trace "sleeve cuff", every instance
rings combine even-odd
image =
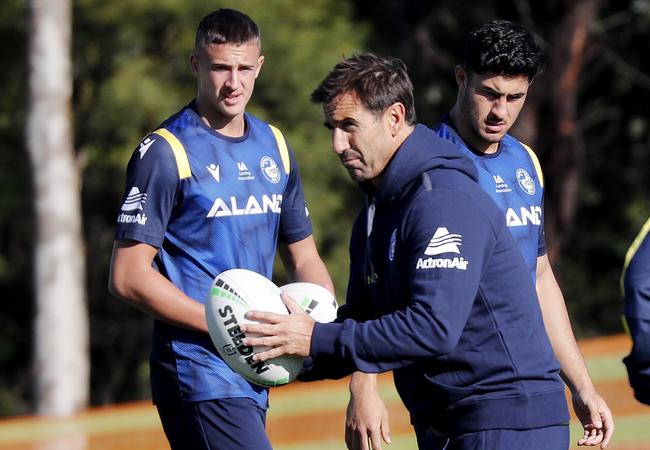
[[[313,358],[333,356],[336,352],[336,343],[339,337],[342,327],[343,327],[341,323],[321,323],[317,322],[314,327],[311,339],[310,356]]]

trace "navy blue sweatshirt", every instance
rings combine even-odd
[[[633,389],[635,397],[638,401],[650,405],[650,220],[649,218],[632,244],[626,255],[622,279],[624,291],[624,314],[633,345],[631,352],[623,360],[627,368],[630,385]]]
[[[396,387],[415,424],[453,435],[493,428],[523,429],[568,423],[569,419],[559,368],[544,328],[536,293],[525,263],[504,222],[502,212],[476,182],[477,174],[473,163],[452,144],[439,138],[424,125],[417,125],[414,131],[402,144],[385,170],[378,190],[367,184],[361,185],[368,199],[353,227],[350,246],[351,266],[346,305],[342,305],[337,323],[315,325],[311,343],[311,354],[301,379],[338,378],[357,370],[373,373],[393,370]]]

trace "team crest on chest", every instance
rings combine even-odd
[[[263,156],[260,161],[260,167],[263,174],[266,179],[270,182],[276,184],[280,181],[281,176],[278,164],[276,163],[274,159],[268,156]]]
[[[530,195],[534,195],[536,191],[535,184],[534,180],[532,178],[526,170],[522,168],[518,168],[516,171],[516,178],[519,185],[526,193]]]
[[[394,261],[396,245],[396,229],[394,229],[392,233],[390,238],[389,249],[388,257],[390,262]]]

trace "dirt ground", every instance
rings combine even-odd
[[[74,447],[96,450],[132,449],[143,450],[169,449],[161,429],[155,426],[137,428],[130,432],[127,427],[112,431],[99,428],[94,432],[78,437],[75,445],[71,445],[70,434],[59,442],[54,438],[38,439],[31,442],[17,440],[13,442],[7,440],[5,431],[31,422],[36,430],[38,424],[44,420],[39,418],[20,418],[0,421],[0,450],[69,450]],[[298,423],[295,415],[270,416],[267,426],[271,440],[277,446],[317,441],[319,437],[329,439],[340,437],[343,449],[343,427],[345,410],[323,411],[305,414],[301,412]],[[625,378],[612,381],[607,380],[596,383],[600,393],[607,401],[615,416],[620,417],[627,415],[648,413],[648,408],[635,401]],[[579,342],[581,349],[586,359],[613,354],[624,354],[630,347],[629,338],[623,334],[611,337],[593,339]],[[271,403],[276,398],[287,397],[298,402],[316,389],[335,389],[345,393],[347,389],[347,380],[318,383],[294,383],[272,391]],[[80,415],[81,419],[88,421],[101,420],[108,415],[123,416],[140,411],[153,410],[152,404],[140,402],[121,406],[96,408]],[[391,419],[391,430],[394,435],[411,433],[411,429],[408,419],[408,415],[401,404],[393,402],[388,405]],[[617,450],[637,450],[650,448],[648,444],[632,445],[614,445],[610,448]],[[392,383],[391,375],[380,375],[380,383]]]

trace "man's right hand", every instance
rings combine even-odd
[[[389,415],[384,403],[378,394],[377,385],[377,375],[357,372],[352,374],[350,385],[350,399],[347,407],[346,414],[345,439],[348,450],[382,450],[382,438],[386,443],[391,444],[389,421]]]

